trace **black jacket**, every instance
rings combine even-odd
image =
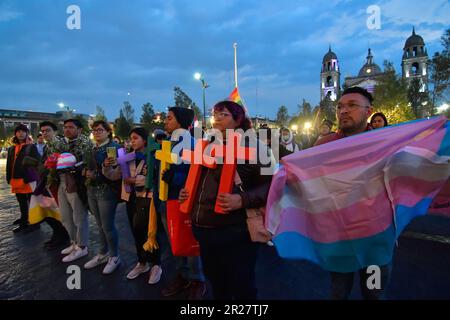
[[[40,156],[38,150],[34,144],[28,144],[23,147],[15,158],[15,145],[8,148],[7,164],[6,171],[6,175],[7,183],[10,183],[11,179],[16,178],[18,179],[23,178],[25,183],[31,182],[28,180],[29,176],[27,176],[25,169],[22,164],[23,163],[23,159],[27,156],[40,160]]]
[[[257,208],[265,206],[271,182],[272,175],[262,175],[261,170],[264,166],[259,162],[256,164],[237,164],[237,171],[242,181],[242,190],[235,185],[232,192],[234,194],[240,194],[242,199],[243,208],[224,214],[219,214],[214,211],[222,169],[223,165],[219,165],[214,169],[202,168],[202,172],[191,214],[192,223],[197,226],[204,227],[216,227],[240,224],[246,224],[246,208]],[[265,152],[268,152],[261,142],[258,146],[265,148]]]

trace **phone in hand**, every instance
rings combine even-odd
[[[107,147],[107,157],[110,158],[116,159],[117,157],[117,152],[115,147]]]

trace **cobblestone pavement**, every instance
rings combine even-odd
[[[143,275],[132,281],[125,279],[126,274],[136,263],[134,246],[123,203],[119,206],[116,219],[120,237],[120,252],[123,264],[111,275],[102,275],[101,267],[91,270],[84,270],[82,266],[98,249],[98,232],[93,217],[89,216],[90,236],[89,256],[71,263],[81,266],[81,290],[69,290],[66,285],[66,281],[69,276],[66,272],[68,264],[61,263],[60,250],[48,251],[43,248],[43,242],[50,237],[50,228],[44,224],[37,230],[28,234],[13,235],[11,223],[19,216],[17,203],[5,181],[5,162],[0,159],[0,299],[167,299],[160,296],[160,291],[174,275],[172,259],[166,243],[162,243],[163,250],[163,275],[159,284],[147,285],[148,275]],[[395,253],[391,281],[387,295],[388,299],[450,299],[450,218],[435,216],[427,216],[415,220],[399,240]],[[290,261],[279,258],[274,248],[262,245],[257,265],[257,284],[260,299],[326,299],[329,295],[329,275],[314,264],[304,261]],[[351,298],[358,299],[360,295],[356,279]],[[184,295],[180,294],[170,299],[184,299]]]

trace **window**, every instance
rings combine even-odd
[[[333,81],[331,76],[328,76],[326,82],[326,86],[328,87],[332,87],[333,85]]]
[[[419,72],[419,65],[416,61],[415,63],[413,63],[411,70],[413,75],[417,75]]]

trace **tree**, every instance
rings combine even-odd
[[[280,127],[285,127],[288,123],[289,119],[288,108],[287,110],[286,106],[280,106],[280,108],[278,109],[276,121],[277,123]]]
[[[99,121],[102,120],[106,122],[107,122],[107,117],[106,117],[104,109],[100,106],[97,105],[96,108],[96,113],[94,119],[95,121]]]
[[[429,81],[432,87],[431,94],[431,105],[430,103],[431,112],[434,111],[438,104],[442,100],[449,100],[450,74],[450,28],[445,31],[445,33],[441,38],[441,42],[444,48],[441,53],[437,52],[434,55],[432,59],[428,61],[429,67]]]
[[[194,110],[195,116],[199,119],[203,118],[202,117],[202,113],[199,107],[192,100],[182,89],[178,87],[174,87],[174,94],[175,106],[178,107],[190,108]]]
[[[410,83],[407,92],[408,100],[415,118],[421,118],[425,115],[422,109],[428,104],[428,92],[421,92],[422,84],[419,78],[413,78]]]
[[[119,115],[119,116],[115,121],[115,135],[116,135],[123,139],[127,138],[130,131],[133,128],[134,124],[134,110],[128,101],[124,101],[124,107],[120,110]]]
[[[133,127],[134,125],[134,110],[130,103],[127,101],[125,101],[124,104],[123,111],[123,115],[127,122],[129,123],[130,127]]]
[[[304,99],[302,100],[302,104],[297,104],[299,111],[298,113],[304,116],[305,117],[309,117],[311,114],[311,104]]]
[[[115,120],[115,135],[121,137],[119,138],[126,139],[128,136],[128,134],[131,129],[131,127],[127,120],[126,119],[123,113],[123,112],[122,108],[119,113],[119,117]]]
[[[384,61],[384,73],[378,80],[377,84],[375,87],[373,107],[375,112],[383,112],[387,118],[389,123],[397,123],[415,119],[415,116],[409,103],[408,98],[408,89],[407,82],[400,76],[395,73],[395,69],[392,62]]]
[[[334,122],[336,119],[336,112],[335,112],[337,104],[338,99],[334,100],[332,100],[330,95],[328,93],[321,102],[320,101],[318,113],[314,114],[314,118],[315,122],[312,124],[316,126],[323,120],[326,119],[330,120]]]
[[[154,130],[155,125],[154,120],[155,114],[152,103],[147,102],[149,103],[145,103],[142,107],[142,114],[140,118],[140,122],[144,128],[148,130],[150,132]]]
[[[76,119],[80,121],[83,127],[83,131],[82,132],[83,134],[88,135],[90,134],[90,129],[89,124],[87,119],[82,116],[82,115],[79,114],[75,116],[74,119]]]

